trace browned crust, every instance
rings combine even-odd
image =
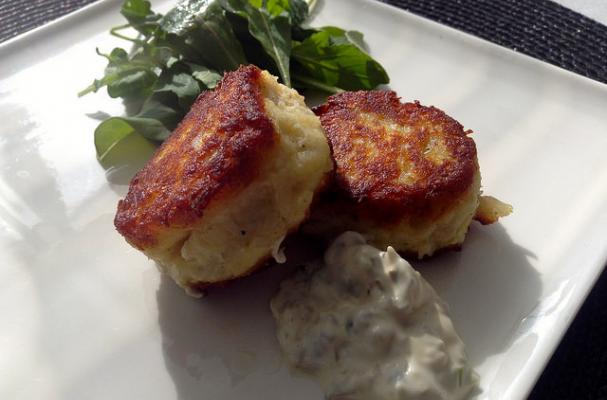
[[[259,170],[263,155],[275,144],[276,134],[271,121],[266,114],[260,86],[261,70],[254,66],[241,66],[237,71],[227,73],[214,91],[207,91],[200,95],[187,115],[144,168],[132,179],[126,198],[118,202],[118,209],[115,219],[115,227],[130,243],[140,249],[149,248],[157,243],[159,234],[168,229],[185,228],[193,225],[211,203],[227,197],[253,180]]]
[[[413,220],[420,218],[435,218],[445,212],[472,184],[478,168],[474,141],[467,136],[472,131],[464,131],[462,125],[437,108],[422,106],[418,102],[402,104],[394,91],[359,91],[342,93],[329,97],[328,102],[314,110],[319,117],[326,132],[336,166],[335,175],[334,193],[329,196],[348,212],[379,220],[384,223],[395,222],[405,216]],[[450,157],[438,164],[425,157],[424,149],[432,136],[441,138]],[[409,171],[415,174],[415,181],[407,184],[397,180],[403,171],[396,161],[404,158]],[[368,154],[365,147],[355,143],[372,143],[377,150],[376,154]],[[408,133],[397,132],[386,126],[391,124],[407,127]]]

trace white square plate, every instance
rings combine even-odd
[[[0,46],[0,398],[5,399],[306,399],[321,399],[321,393],[312,381],[290,375],[280,358],[268,303],[283,270],[274,268],[212,294],[204,300],[189,299],[166,278],[162,278],[148,259],[128,246],[114,230],[112,220],[117,200],[126,192],[125,179],[117,174],[108,178],[96,159],[91,135],[97,123],[90,115],[100,110],[118,115],[122,106],[102,93],[77,100],[76,93],[102,72],[104,60],[93,53],[96,45],[105,51],[120,43],[106,33],[109,27],[120,23],[119,0],[103,1]],[[481,377],[484,399],[520,399],[526,396],[607,260],[607,87],[470,36],[379,3],[365,0],[328,0],[322,3],[313,25],[330,24],[363,31],[372,54],[385,66],[392,79],[391,87],[406,100],[417,99],[428,105],[437,105],[475,132],[485,192],[514,204],[515,213],[492,227],[473,225],[462,252],[442,255],[428,262],[415,264],[450,305],[454,322]],[[170,4],[161,1],[155,8],[166,9]]]

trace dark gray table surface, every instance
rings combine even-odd
[[[382,0],[417,14],[468,32],[488,40],[527,54],[607,84],[607,27],[547,0]],[[603,273],[563,339],[531,394],[529,399],[607,399],[607,271]],[[0,0],[0,42],[4,41],[75,10],[96,0]]]

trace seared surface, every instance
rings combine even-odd
[[[298,227],[307,216],[314,197],[333,167],[328,144],[319,120],[306,106],[303,98],[296,91],[278,83],[277,78],[253,66],[244,66],[233,72],[228,72],[215,90],[201,94],[185,118],[148,164],[133,180],[126,198],[119,203],[115,223],[118,229],[132,245],[140,249],[190,294],[199,296],[204,288],[248,275],[276,254],[284,237]]]
[[[201,217],[206,207],[249,183],[256,175],[264,153],[275,144],[276,135],[272,122],[266,115],[259,85],[261,71],[253,66],[243,66],[236,73],[227,74],[215,90],[203,93],[197,100],[190,111],[173,133],[159,149],[144,169],[138,173],[132,181],[126,199],[119,201],[115,224],[118,230],[132,244],[141,249],[155,245],[163,231],[191,226]]]
[[[388,223],[397,221],[404,216],[410,219],[435,218],[448,210],[455,201],[471,187],[478,169],[475,144],[460,124],[437,108],[423,106],[418,103],[401,103],[393,91],[360,91],[343,93],[329,97],[327,103],[315,109],[326,132],[336,165],[335,180],[336,193],[330,196],[334,202],[336,196],[341,200],[347,199],[358,214]],[[349,207],[343,204],[339,207]]]

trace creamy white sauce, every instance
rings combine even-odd
[[[368,245],[360,234],[347,232],[336,239],[325,254],[324,264],[310,265],[283,282],[277,295],[272,299],[271,306],[278,328],[278,339],[284,355],[292,368],[316,378],[328,399],[340,400],[463,399],[477,391],[478,377],[468,364],[462,341],[457,335],[444,305],[429,284],[403,259],[390,247],[384,252]]]

